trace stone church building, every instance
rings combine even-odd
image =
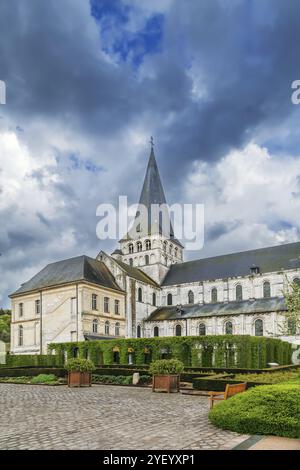
[[[95,259],[83,256],[51,263],[10,296],[12,301],[11,352],[18,354],[30,354],[46,352],[48,343],[122,337],[137,337],[234,334],[278,337],[300,345],[300,333],[292,327],[287,336],[282,336],[282,327],[286,310],[283,294],[285,288],[292,282],[300,283],[300,242],[184,262],[184,246],[176,239],[170,219],[167,225],[151,213],[151,206],[167,204],[152,146],[136,218],[130,230],[119,242],[120,246],[110,255],[101,250]],[[149,209],[145,216],[142,212],[143,207]]]

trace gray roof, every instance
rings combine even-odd
[[[95,259],[83,255],[73,258],[64,260],[49,264],[27,282],[23,284],[18,290],[10,295],[12,296],[38,290],[45,288],[78,281],[85,281],[105,287],[121,291],[114,278],[104,263]]]
[[[287,269],[300,268],[300,242],[276,246],[225,255],[176,264],[171,266],[162,284],[164,286],[195,282],[208,280],[221,279],[231,277],[250,275],[250,268],[256,266],[260,268],[260,273],[278,272],[282,269]]]
[[[139,269],[133,266],[128,265],[128,264],[118,260],[119,259],[114,259],[114,260],[128,275],[129,276],[137,280],[147,284],[150,284],[156,287],[160,287],[152,278]]]
[[[221,303],[199,304],[187,305],[181,306],[181,311],[175,306],[164,306],[157,309],[153,312],[151,314],[146,321],[178,320],[184,318],[192,318],[216,316],[229,316],[243,314],[255,314],[278,311],[283,311],[287,310],[284,298],[274,297],[274,298],[227,302]]]

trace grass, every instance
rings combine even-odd
[[[6,383],[27,384],[41,384],[56,385],[64,383],[66,383],[65,379],[62,379],[57,377],[53,374],[39,374],[39,375],[32,377],[27,377],[23,376],[17,377],[0,377],[0,383]]]

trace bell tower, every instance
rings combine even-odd
[[[171,264],[178,263],[183,261],[183,246],[174,236],[173,228],[169,214],[165,196],[155,157],[153,139],[152,136],[150,141],[151,147],[150,155],[137,210],[133,224],[125,237],[120,240],[120,250],[117,250],[111,255],[128,264],[139,268],[160,284],[168,271]]]

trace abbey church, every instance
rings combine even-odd
[[[148,209],[147,220],[143,219],[138,211],[132,227],[119,243],[119,247],[110,255],[102,251],[94,258],[83,255],[49,264],[10,296],[12,301],[11,352],[18,354],[33,354],[46,353],[48,343],[128,337],[179,336],[234,334],[278,337],[300,345],[300,332],[293,327],[287,336],[282,336],[286,308],[283,292],[291,282],[300,283],[300,242],[184,262],[184,247],[176,237],[171,222],[163,225],[158,217],[152,219],[151,206],[167,204],[152,145],[140,198],[139,205]]]

